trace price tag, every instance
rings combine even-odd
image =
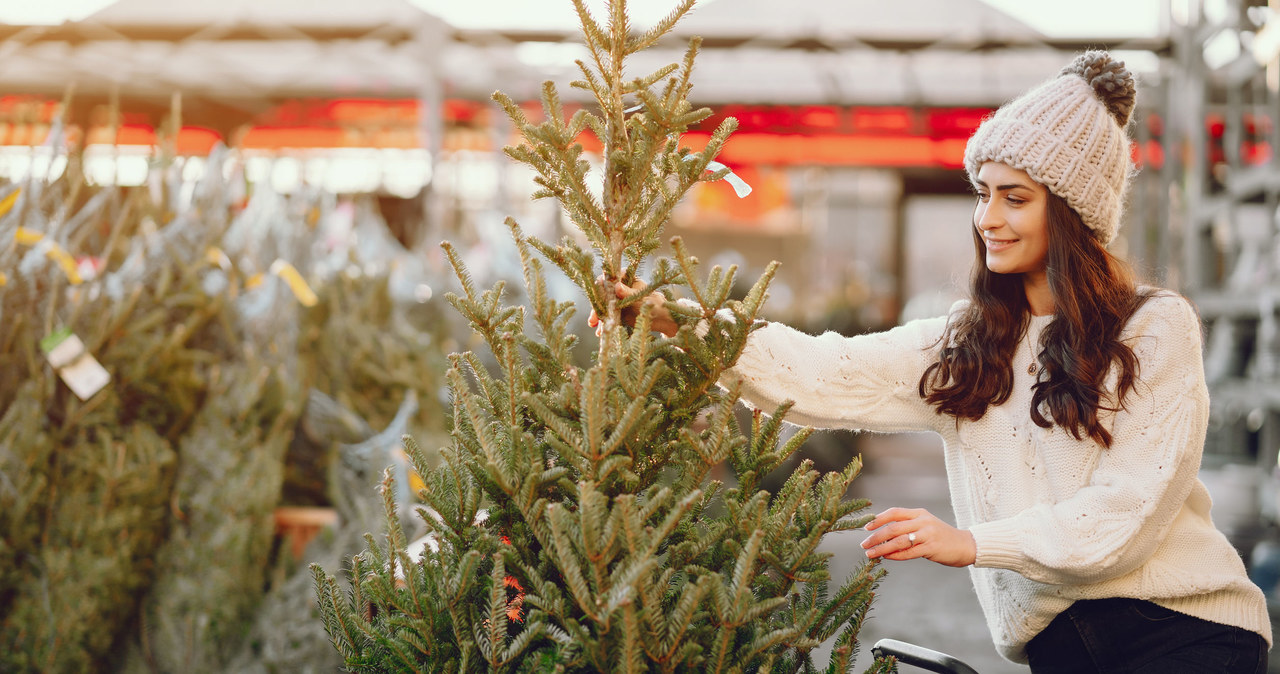
[[[739,198],[744,198],[751,194],[752,190],[751,186],[747,183],[739,176],[731,170],[722,178],[730,184]],[[707,166],[707,170],[714,172],[728,167],[717,161],[710,161]],[[696,155],[690,155],[685,157],[685,161],[692,161],[698,158]]]
[[[205,258],[208,263],[218,267],[224,271],[230,270],[231,266],[231,261],[224,251],[217,247],[209,247],[206,252]]]
[[[2,200],[0,200],[0,217],[8,213],[16,203],[22,189],[16,189]]]
[[[110,381],[110,375],[102,365],[88,352],[83,343],[70,329],[64,328],[53,333],[41,340],[40,347],[49,363],[73,392],[83,401],[87,400],[107,385]]]
[[[49,259],[54,261],[61,269],[68,280],[73,285],[80,285],[83,281],[79,267],[75,259],[62,248],[55,243],[50,242],[49,247],[45,254]]]
[[[56,243],[51,240],[46,240],[43,234],[27,228],[18,227],[14,234],[15,240],[18,244],[40,248],[41,247],[46,257],[58,264],[69,281],[73,285],[80,285],[83,281],[76,260]]]
[[[297,269],[289,263],[281,259],[276,259],[269,271],[284,280],[291,290],[300,304],[306,307],[312,307],[317,304],[318,298]]]
[[[21,245],[34,246],[44,238],[43,234],[31,229],[22,227],[18,227],[14,234],[15,241]]]

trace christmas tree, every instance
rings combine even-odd
[[[525,236],[515,221],[508,221],[521,257],[529,305],[507,306],[502,283],[483,291],[473,284],[455,248],[443,244],[463,289],[449,299],[492,353],[489,366],[475,353],[453,354],[447,376],[452,391],[453,441],[434,468],[409,438],[406,448],[427,487],[418,493],[429,508],[418,510],[429,534],[412,551],[399,519],[390,472],[381,485],[389,525],[384,540],[367,536],[368,549],[351,559],[349,592],[319,567],[312,567],[325,627],[351,671],[812,671],[818,644],[836,636],[829,671],[848,671],[880,571],[870,563],[834,588],[819,543],[826,533],[859,528],[868,502],[843,498],[861,465],[855,459],[842,472],[820,475],[804,462],[775,495],[760,489],[760,480],[803,444],[806,431],[780,443],[785,407],[755,416],[746,434],[733,414],[739,393],[715,385],[744,349],[774,270],[768,269],[743,300],[730,300],[735,269],[702,270],[678,239],[672,241],[675,257],[654,261],[646,279],[650,291],[687,294],[693,303],[669,303],[681,328],[672,339],[653,334],[643,292],[619,301],[612,290],[616,281],[632,285],[660,245],[661,232],[678,200],[697,182],[723,179],[728,170],[712,162],[736,126],[726,119],[700,151],[682,145],[682,133],[712,114],[689,103],[696,38],[682,61],[643,77],[627,79],[625,59],[657,42],[694,4],[686,0],[646,33],[632,33],[624,0],[610,2],[607,25],[600,25],[580,0],[574,0],[590,56],[574,86],[590,92],[597,106],[566,115],[556,87],[548,82],[541,93],[545,120],[534,123],[507,96],[495,95],[526,140],[506,153],[537,171],[538,198],[555,198],[589,244],[589,250],[569,237],[556,246]],[[549,297],[544,258],[575,282],[603,322],[593,365],[574,365],[573,303]],[[602,191],[585,156],[578,137],[590,130],[604,145]],[[713,468],[728,463],[734,484],[713,480]],[[893,662],[881,661],[869,671],[892,671]]]

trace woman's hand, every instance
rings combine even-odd
[[[976,544],[970,531],[955,528],[923,509],[892,508],[879,514],[865,527],[874,533],[861,543],[868,558],[882,558],[897,561],[922,558],[947,566],[962,567],[973,564],[976,559]]]
[[[657,292],[647,293],[643,302],[632,304],[621,311],[621,321],[630,328],[634,326],[643,303],[651,306],[650,323],[651,329],[659,332],[668,337],[673,337],[678,331],[678,326],[665,306],[665,296]],[[631,287],[616,280],[614,290],[617,299],[624,299],[645,290],[648,284],[637,279]],[[599,335],[600,318],[593,309],[588,319],[589,326],[597,329]],[[603,288],[608,282],[603,276],[596,280]]]

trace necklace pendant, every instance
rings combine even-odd
[[[1038,368],[1037,363],[1033,362],[1027,367],[1027,373],[1031,375],[1036,375]]]

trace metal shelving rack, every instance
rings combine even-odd
[[[1171,0],[1171,38],[1173,51],[1156,89],[1159,142],[1165,160],[1159,171],[1158,192],[1149,192],[1145,205],[1159,214],[1138,227],[1141,251],[1163,285],[1183,292],[1197,305],[1206,329],[1205,366],[1211,397],[1211,418],[1202,474],[1215,498],[1215,520],[1247,557],[1260,541],[1280,541],[1275,504],[1277,455],[1280,444],[1280,236],[1277,231],[1280,196],[1280,10],[1280,0]],[[1138,140],[1153,131],[1149,122]]]
[[[1268,470],[1275,465],[1280,439],[1280,265],[1280,243],[1276,231],[1276,208],[1280,200],[1280,130],[1275,123],[1280,107],[1280,58],[1274,55],[1261,65],[1251,49],[1273,32],[1280,38],[1280,9],[1258,0],[1178,1],[1186,11],[1183,23],[1172,26],[1174,58],[1162,86],[1165,166],[1161,169],[1164,186],[1163,231],[1147,239],[1156,240],[1166,284],[1183,291],[1197,304],[1207,328],[1206,366],[1213,402],[1213,426],[1206,461],[1255,464]]]

